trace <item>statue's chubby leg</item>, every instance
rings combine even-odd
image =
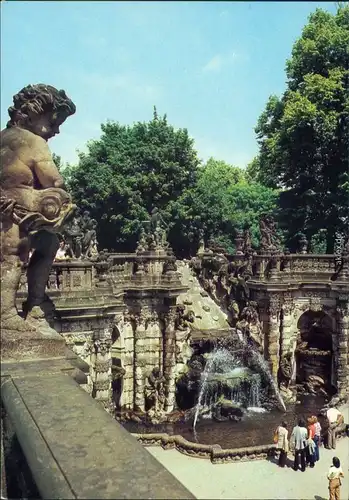
[[[57,235],[46,230],[42,230],[30,237],[30,246],[34,251],[30,260],[27,271],[28,289],[28,296],[27,300],[23,305],[23,311],[30,322],[35,323],[37,320],[47,328],[48,326],[45,320],[47,312],[47,305],[50,309],[52,303],[45,293],[46,286],[54,259],[59,246],[59,241]]]
[[[21,240],[18,226],[4,219],[1,223],[1,304],[0,308],[1,312],[1,329],[3,336],[7,330],[18,331],[23,333],[35,331],[34,327],[19,316],[16,306],[16,296],[22,271],[22,265],[21,256],[24,261],[27,250],[25,240]]]

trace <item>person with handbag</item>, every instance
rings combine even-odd
[[[329,500],[340,500],[340,492],[341,480],[344,476],[340,462],[339,458],[333,457],[332,465],[329,470],[327,477],[329,481]]]
[[[315,425],[314,418],[316,417],[309,417],[307,423],[308,421],[308,437],[306,451],[306,461],[308,466],[309,464],[312,469],[315,465],[316,459],[316,446],[317,448],[315,441]]]
[[[279,459],[278,463],[279,467],[285,467],[287,458],[287,454],[289,450],[288,435],[287,424],[284,420],[276,430],[274,434],[274,442],[277,446],[280,451]]]

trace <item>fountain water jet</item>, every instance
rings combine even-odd
[[[233,339],[224,339],[220,346],[215,348],[213,352],[209,355],[206,365],[201,377],[201,383],[198,401],[195,410],[195,414],[193,424],[193,429],[195,429],[200,412],[205,406],[212,408],[218,398],[223,395],[224,390],[217,390],[215,394],[208,390],[211,384],[218,381],[224,384],[232,402],[237,403],[241,403],[241,399],[245,398],[249,404],[247,408],[253,411],[260,411],[260,376],[258,373],[252,374],[248,368],[241,366],[241,360],[236,358],[228,349],[233,343]],[[237,336],[246,353],[266,378],[276,397],[279,404],[279,408],[286,412],[286,407],[267,363],[262,356],[253,346],[249,345],[242,332],[236,330]],[[246,394],[246,386],[244,390],[241,384],[242,376],[247,378],[249,386],[248,394]],[[237,380],[237,384],[231,384],[229,387],[229,381]]]
[[[201,377],[201,382],[198,401],[195,410],[195,414],[193,424],[193,428],[195,429],[200,412],[205,408],[213,409],[221,400],[239,406],[241,403],[248,408],[258,408],[260,405],[260,395],[261,379],[259,373],[254,373],[248,368],[242,365],[241,361],[224,347],[219,347],[209,354],[206,365]]]
[[[271,373],[268,365],[266,361],[262,356],[253,346],[249,345],[241,331],[237,330],[237,334],[240,341],[249,352],[256,363],[261,369],[267,378],[269,383],[273,390],[283,411],[287,412],[286,411],[286,407],[282,397],[280,393],[276,383]]]

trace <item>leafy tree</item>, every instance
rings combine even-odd
[[[172,214],[173,226],[171,230],[176,233],[182,232],[183,236],[182,242],[183,248],[177,248],[177,254],[192,254],[196,251],[199,239],[203,235],[206,240],[211,239],[225,247],[227,251],[232,252],[234,248],[235,230],[251,226],[253,240],[256,245],[259,237],[258,221],[261,214],[265,212],[271,212],[275,209],[278,192],[270,188],[265,187],[258,183],[246,179],[244,170],[211,158],[204,166],[199,169],[198,178],[195,188],[185,191],[180,199],[176,200],[172,205]]]
[[[160,118],[155,108],[152,120],[146,123],[136,123],[131,126],[125,126],[111,121],[101,125],[102,132],[101,139],[88,142],[88,153],[79,153],[79,164],[75,167],[69,167],[65,177],[76,202],[81,208],[90,210],[93,216],[99,223],[99,242],[102,247],[113,248],[119,251],[134,251],[142,221],[148,220],[152,208],[157,207],[165,220],[170,221],[169,205],[183,194],[184,190],[189,189],[195,185],[199,163],[196,151],[186,129],[175,130],[167,121],[166,115]]]
[[[309,239],[326,228],[327,253],[333,251],[334,235],[336,231],[345,229],[349,221],[349,185],[348,164],[349,128],[349,7],[345,5],[339,7],[335,16],[318,8],[310,17],[308,23],[304,28],[301,36],[294,45],[291,58],[286,65],[287,79],[287,89],[281,98],[271,96],[257,124],[256,131],[260,149],[259,157],[255,164],[254,174],[256,179],[268,186],[282,189],[280,196],[280,219],[288,231],[288,239],[292,247],[292,238],[301,229]]]

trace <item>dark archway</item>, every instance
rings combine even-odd
[[[332,364],[333,354],[332,335],[333,331],[332,320],[324,311],[306,311],[299,319],[297,326],[298,332],[296,351],[296,358],[297,368],[296,381],[302,390],[308,393],[325,396],[333,393],[332,381]]]

